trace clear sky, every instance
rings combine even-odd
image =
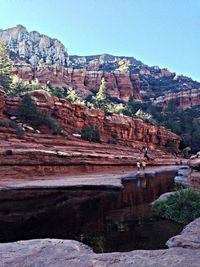
[[[104,53],[127,56],[133,56],[138,59],[149,65],[157,65],[161,67],[167,67],[172,71],[189,76],[196,80],[200,81],[200,0],[0,0],[0,28],[5,29],[20,24],[24,25],[29,31],[36,30],[51,37],[59,38],[67,48],[70,55],[88,55]]]

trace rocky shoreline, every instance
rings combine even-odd
[[[141,171],[139,174],[134,167],[131,168],[125,167],[108,169],[103,170],[104,168],[99,172],[88,173],[84,171],[84,173],[72,174],[68,173],[68,174],[49,176],[40,177],[40,176],[32,178],[32,177],[21,178],[15,179],[5,179],[0,181],[0,191],[18,190],[45,189],[98,189],[121,190],[123,187],[123,182],[128,180],[132,180],[140,177],[144,177],[144,175],[151,176],[159,173],[172,172],[175,174],[178,173],[179,166],[166,166],[152,167],[148,167],[145,172]]]
[[[22,267],[35,266],[62,267],[67,266],[74,267],[97,266],[101,267],[116,266],[131,267],[129,266],[142,267],[160,267],[164,266],[177,267],[198,267],[200,260],[200,217],[185,227],[181,234],[171,238],[168,240],[167,244],[169,248],[160,250],[138,250],[120,253],[119,252],[98,254],[94,253],[92,249],[78,241],[70,240],[46,239],[39,239],[0,244],[0,262],[2,267]]]

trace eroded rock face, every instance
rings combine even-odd
[[[179,107],[183,109],[186,109],[191,107],[200,105],[200,89],[190,89],[192,90],[188,90],[176,93],[171,93],[164,95],[166,96],[161,96],[157,98],[156,99],[154,102],[156,104],[164,104],[166,107],[170,101],[173,101],[175,105],[175,106]]]
[[[26,28],[21,25],[16,25],[18,26],[5,30],[0,30],[0,38],[7,46],[10,49],[12,58],[23,58],[27,62],[31,63],[32,67],[36,67],[41,59],[48,64],[59,64],[64,65],[66,64],[68,55],[64,46],[59,40],[51,38],[36,31],[28,32]]]
[[[171,238],[168,242],[169,249],[161,250],[138,250],[120,253],[119,252],[100,254],[94,254],[90,248],[79,242],[71,240],[45,239],[39,239],[0,244],[0,261],[2,265],[6,267],[27,266],[46,266],[51,267],[78,266],[82,267],[89,266],[97,266],[106,267],[111,266],[128,267],[132,266],[139,267],[148,267],[152,266],[157,267],[165,266],[176,267],[189,267],[187,266],[195,267],[199,266],[200,258],[200,219],[198,219],[188,225],[179,236]]]
[[[200,83],[182,75],[178,77],[175,72],[171,72],[166,68],[161,69],[157,66],[151,67],[132,57],[116,56],[106,54],[89,56],[68,56],[64,45],[58,40],[47,36],[36,31],[28,32],[26,28],[21,25],[5,30],[0,30],[0,37],[9,49],[15,68],[14,73],[26,80],[32,80],[36,78],[43,84],[49,82],[56,87],[71,87],[75,89],[79,95],[85,98],[90,95],[96,93],[99,89],[101,78],[104,77],[108,85],[108,92],[111,96],[119,99],[126,102],[132,96],[139,101],[143,97],[155,99],[155,103],[164,103],[166,106],[170,100],[174,100],[176,105],[181,108],[188,108],[200,104]]]
[[[167,153],[165,146],[168,139],[174,140],[177,147],[179,146],[180,138],[163,127],[159,127],[141,120],[119,115],[106,116],[102,110],[98,109],[90,109],[81,105],[73,105],[65,99],[59,99],[50,95],[47,91],[38,90],[30,92],[32,98],[42,112],[49,112],[62,125],[63,129],[67,136],[66,139],[59,135],[53,135],[48,128],[43,126],[23,125],[26,130],[25,139],[19,139],[16,134],[16,130],[11,128],[0,127],[0,139],[1,143],[0,154],[0,159],[1,177],[7,176],[12,177],[29,177],[60,173],[66,173],[73,166],[79,166],[79,169],[84,166],[135,166],[137,160],[143,158],[144,154],[142,150],[143,146],[148,147],[149,160],[148,164],[155,165],[170,165],[179,164],[179,159],[174,155]],[[92,125],[99,128],[101,139],[101,143],[96,143],[85,141],[75,134],[75,133]],[[5,97],[4,119],[8,120],[8,117],[17,116],[17,111],[21,101],[20,97]],[[113,133],[116,139],[114,145],[109,142],[113,137]],[[11,168],[7,166],[15,166],[15,168]]]
[[[111,139],[114,132],[117,136],[120,144],[129,144],[134,146],[134,142],[140,142],[152,147],[157,146],[164,147],[169,139],[174,141],[178,150],[180,138],[175,134],[165,129],[164,127],[160,127],[150,123],[146,123],[142,120],[133,118],[127,116],[119,115],[106,116],[102,110],[98,109],[90,109],[85,106],[71,104],[66,100],[53,97],[47,92],[43,90],[40,90],[29,93],[35,101],[39,108],[46,111],[53,112],[54,116],[61,124],[66,132],[76,132],[90,126],[96,126],[99,128],[103,143]],[[20,97],[10,98],[8,97],[6,101],[6,113],[10,116],[17,115],[17,108],[20,103]]]
[[[35,78],[41,83],[39,84],[45,85],[48,81],[52,86],[57,87],[69,87],[74,88],[81,97],[85,98],[98,92],[101,83],[101,79],[105,78],[107,85],[108,94],[111,96],[127,102],[130,96],[132,96],[136,99],[140,100],[141,99],[139,91],[140,91],[140,81],[138,75],[129,73],[120,73],[101,71],[97,71],[82,69],[65,68],[62,66],[38,67],[33,71],[30,65],[23,65],[15,67],[14,73],[25,80],[29,81]]]

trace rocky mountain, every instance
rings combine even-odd
[[[67,61],[68,55],[66,50],[63,44],[57,39],[49,38],[48,36],[38,33],[40,32],[34,31],[28,32],[26,28],[21,25],[16,25],[18,26],[8,29],[4,30],[0,29],[0,38],[7,46],[11,52],[11,56],[13,59],[18,58],[22,59],[29,63],[34,67],[36,67],[40,61],[45,62],[50,65],[54,64],[58,64],[65,65]]]
[[[103,76],[107,82],[108,92],[110,96],[119,99],[117,100],[127,102],[131,95],[138,100],[148,100],[150,99],[156,103],[162,103],[167,106],[169,101],[173,100],[177,107],[186,108],[198,105],[200,104],[200,83],[185,76],[177,76],[175,72],[171,72],[166,68],[161,69],[157,66],[151,67],[132,57],[114,56],[106,54],[87,56],[78,56],[68,55],[65,47],[59,40],[50,38],[35,31],[29,32],[21,25],[5,30],[0,30],[0,37],[10,50],[10,54],[15,64],[15,73],[24,79],[29,80],[37,78],[41,84],[46,84],[48,80],[52,86],[59,87],[71,87],[75,89],[79,95],[85,98],[97,92],[99,88]]]

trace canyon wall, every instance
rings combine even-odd
[[[112,97],[118,98],[123,101],[128,101],[130,96],[132,96],[136,99],[140,100],[140,81],[137,74],[115,72],[93,71],[91,70],[81,69],[65,68],[61,66],[56,65],[47,67],[37,67],[34,71],[30,65],[26,64],[23,66],[19,66],[19,62],[15,68],[14,73],[23,79],[27,81],[31,81],[33,79],[37,79],[41,85],[45,85],[49,83],[54,87],[69,87],[74,88],[77,92],[79,96],[85,98],[98,92],[101,83],[101,79],[105,78],[107,85],[108,94]]]
[[[164,128],[151,123],[147,123],[140,119],[132,118],[127,116],[114,114],[110,116],[106,116],[102,110],[98,109],[91,109],[85,106],[72,104],[65,99],[60,99],[56,97],[52,97],[49,93],[43,90],[38,90],[30,93],[31,96],[41,110],[52,113],[55,119],[58,120],[63,127],[65,131],[71,134],[77,132],[90,126],[98,127],[100,131],[102,142],[106,142],[111,139],[113,134],[118,135],[118,142],[121,144],[134,146],[134,142],[141,142],[141,144],[146,144],[154,146],[166,146],[168,139],[173,140],[177,147],[179,146],[180,139],[177,135]],[[21,101],[20,97],[6,97],[5,113],[10,116],[17,115],[17,109],[19,106]]]
[[[175,105],[177,107],[181,107],[179,108],[185,109],[200,105],[200,89],[192,89],[190,90],[183,91],[176,93],[170,93],[163,96],[161,96],[155,99],[154,102],[156,104],[164,104],[166,107],[171,100]]]

